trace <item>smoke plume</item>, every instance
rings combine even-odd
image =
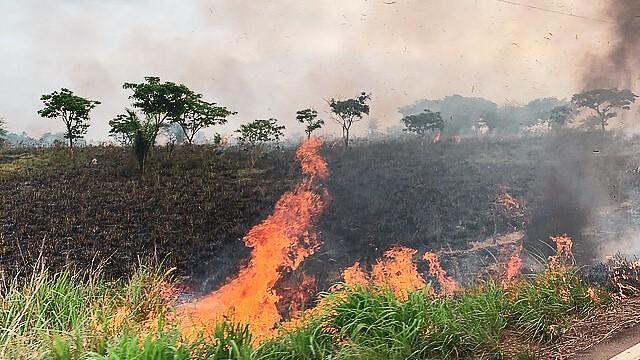
[[[607,15],[613,23],[613,34],[609,42],[610,48],[605,54],[590,56],[587,61],[587,66],[583,81],[585,90],[600,88],[611,88],[616,87],[621,88],[634,89],[640,74],[640,22],[640,1],[634,0],[611,0],[608,9]]]

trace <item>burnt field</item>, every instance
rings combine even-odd
[[[395,244],[442,253],[444,267],[454,276],[463,280],[502,256],[498,248],[465,253],[473,244],[521,230],[525,235],[525,246],[533,253],[547,251],[543,243],[551,235],[566,233],[574,238],[576,260],[586,263],[602,254],[602,244],[635,226],[638,158],[635,149],[640,149],[635,139],[620,139],[587,133],[567,133],[544,137],[519,138],[445,139],[437,144],[417,139],[392,139],[361,143],[346,151],[338,145],[326,145],[323,152],[331,170],[327,185],[331,200],[316,229],[323,246],[298,271],[315,274],[322,289],[338,279],[340,270],[360,260],[366,268]],[[178,273],[202,292],[216,287],[237,269],[250,252],[240,240],[252,226],[268,216],[280,195],[292,189],[301,177],[293,149],[274,150],[262,155],[252,168],[250,158],[240,150],[208,147],[157,149],[143,179],[136,172],[131,154],[120,148],[92,147],[81,149],[70,155],[66,149],[12,150],[2,153],[0,265],[4,276],[28,275],[38,260],[54,270],[70,264],[83,269],[104,262],[105,274],[115,278],[125,276],[140,262],[155,260],[177,268]],[[526,204],[524,216],[510,219],[501,212],[495,201],[502,188]]]

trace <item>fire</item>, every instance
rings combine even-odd
[[[561,235],[553,236],[549,237],[556,245],[556,255],[549,257],[549,264],[552,266],[560,266],[565,265],[571,259],[572,255],[572,239],[566,234]]]
[[[433,139],[433,144],[436,144],[440,142],[441,138],[441,133],[440,132],[436,133],[436,134]]]
[[[522,261],[521,254],[523,249],[523,245],[521,243],[515,250],[515,251],[511,256],[508,261],[506,267],[506,272],[504,282],[505,285],[511,284],[516,278],[520,275],[523,264],[523,259]]]
[[[239,323],[248,323],[257,341],[263,340],[274,334],[274,325],[282,319],[277,307],[280,297],[275,287],[276,283],[286,271],[294,271],[305,258],[314,253],[320,244],[316,236],[311,233],[312,228],[327,204],[328,193],[321,191],[321,182],[327,178],[328,174],[327,164],[319,154],[322,139],[312,138],[301,145],[297,151],[296,156],[301,165],[305,178],[294,190],[283,195],[277,202],[273,213],[261,223],[251,229],[243,239],[247,247],[253,248],[249,263],[234,277],[216,291],[197,301],[180,309],[184,320],[183,326],[189,334],[201,330],[209,331],[214,329],[216,321],[226,318]]]
[[[386,251],[383,259],[378,261],[372,269],[371,278],[374,284],[389,287],[394,293],[398,299],[406,298],[408,292],[422,288],[426,285],[418,272],[415,264],[413,263],[412,258],[418,250],[398,246]]]
[[[369,281],[366,275],[362,269],[359,262],[355,262],[351,267],[344,269],[343,273],[343,277],[344,281],[347,286],[352,286],[356,285],[365,286],[369,284]]]
[[[506,188],[502,187],[495,201],[500,207],[505,215],[508,217],[513,218],[523,217],[525,214],[525,207],[523,202],[519,201],[514,197],[508,193]]]
[[[455,280],[450,277],[448,277],[446,273],[443,269],[438,259],[436,254],[431,252],[426,252],[423,258],[428,262],[430,275],[435,278],[438,282],[441,288],[441,292],[447,294],[453,293],[458,290],[458,285]]]

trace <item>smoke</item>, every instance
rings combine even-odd
[[[583,80],[584,88],[588,90],[598,88],[621,88],[634,89],[640,74],[640,22],[640,2],[636,0],[610,0],[607,14],[613,23],[613,34],[608,44],[610,48],[603,55],[593,55],[588,57],[586,69]]]
[[[541,163],[534,186],[531,221],[527,225],[525,246],[531,253],[545,257],[554,253],[555,245],[549,240],[550,236],[566,234],[574,239],[574,255],[577,262],[583,265],[602,260],[617,253],[628,255],[638,254],[640,250],[637,240],[640,229],[640,195],[638,191],[638,169],[630,167],[636,166],[633,160],[620,155],[629,144],[620,138],[604,137],[598,134],[569,132],[553,135],[548,139],[544,156],[547,160]]]
[[[601,184],[594,169],[593,159],[594,153],[580,144],[568,144],[566,138],[555,138],[547,148],[551,150],[546,156],[551,160],[540,169],[536,192],[540,194],[540,200],[534,204],[531,220],[527,227],[525,248],[534,254],[545,258],[554,253],[554,245],[549,237],[564,234],[570,235],[576,245],[574,249],[574,256],[582,263],[589,263],[595,254],[595,248],[590,238],[584,235],[585,228],[589,225],[592,216],[599,206],[606,203],[606,187]]]
[[[121,85],[127,81],[141,81],[145,75],[156,75],[166,80],[184,83],[212,100],[228,106],[240,113],[216,131],[229,132],[256,118],[276,117],[285,123],[288,135],[304,130],[295,122],[295,111],[305,107],[315,107],[327,121],[325,98],[354,96],[365,90],[373,93],[371,117],[379,119],[381,128],[397,124],[400,118],[396,108],[422,98],[438,98],[451,94],[486,97],[500,103],[509,101],[526,102],[533,98],[550,96],[565,97],[579,87],[580,79],[573,70],[580,66],[580,55],[606,37],[606,28],[601,23],[537,11],[492,1],[409,0],[392,2],[382,0],[354,1],[321,0],[312,2],[266,1],[257,6],[254,1],[191,0],[87,1],[63,0],[52,2],[25,0],[0,2],[0,41],[1,65],[0,110],[12,131],[26,130],[35,135],[60,130],[58,122],[37,118],[41,95],[65,86],[82,95],[103,101],[93,112],[89,138],[105,139],[109,120],[130,103]],[[588,16],[597,15],[598,6],[577,0],[544,0],[545,6],[556,6]],[[357,125],[356,133],[366,133],[366,121]],[[328,121],[328,133],[338,129]]]

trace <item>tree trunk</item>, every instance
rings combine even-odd
[[[70,124],[67,124],[67,134],[69,142],[69,146],[72,151],[73,148],[73,136]]]
[[[349,130],[350,129],[346,128],[344,130],[344,136],[345,148],[348,148],[349,146]]]

